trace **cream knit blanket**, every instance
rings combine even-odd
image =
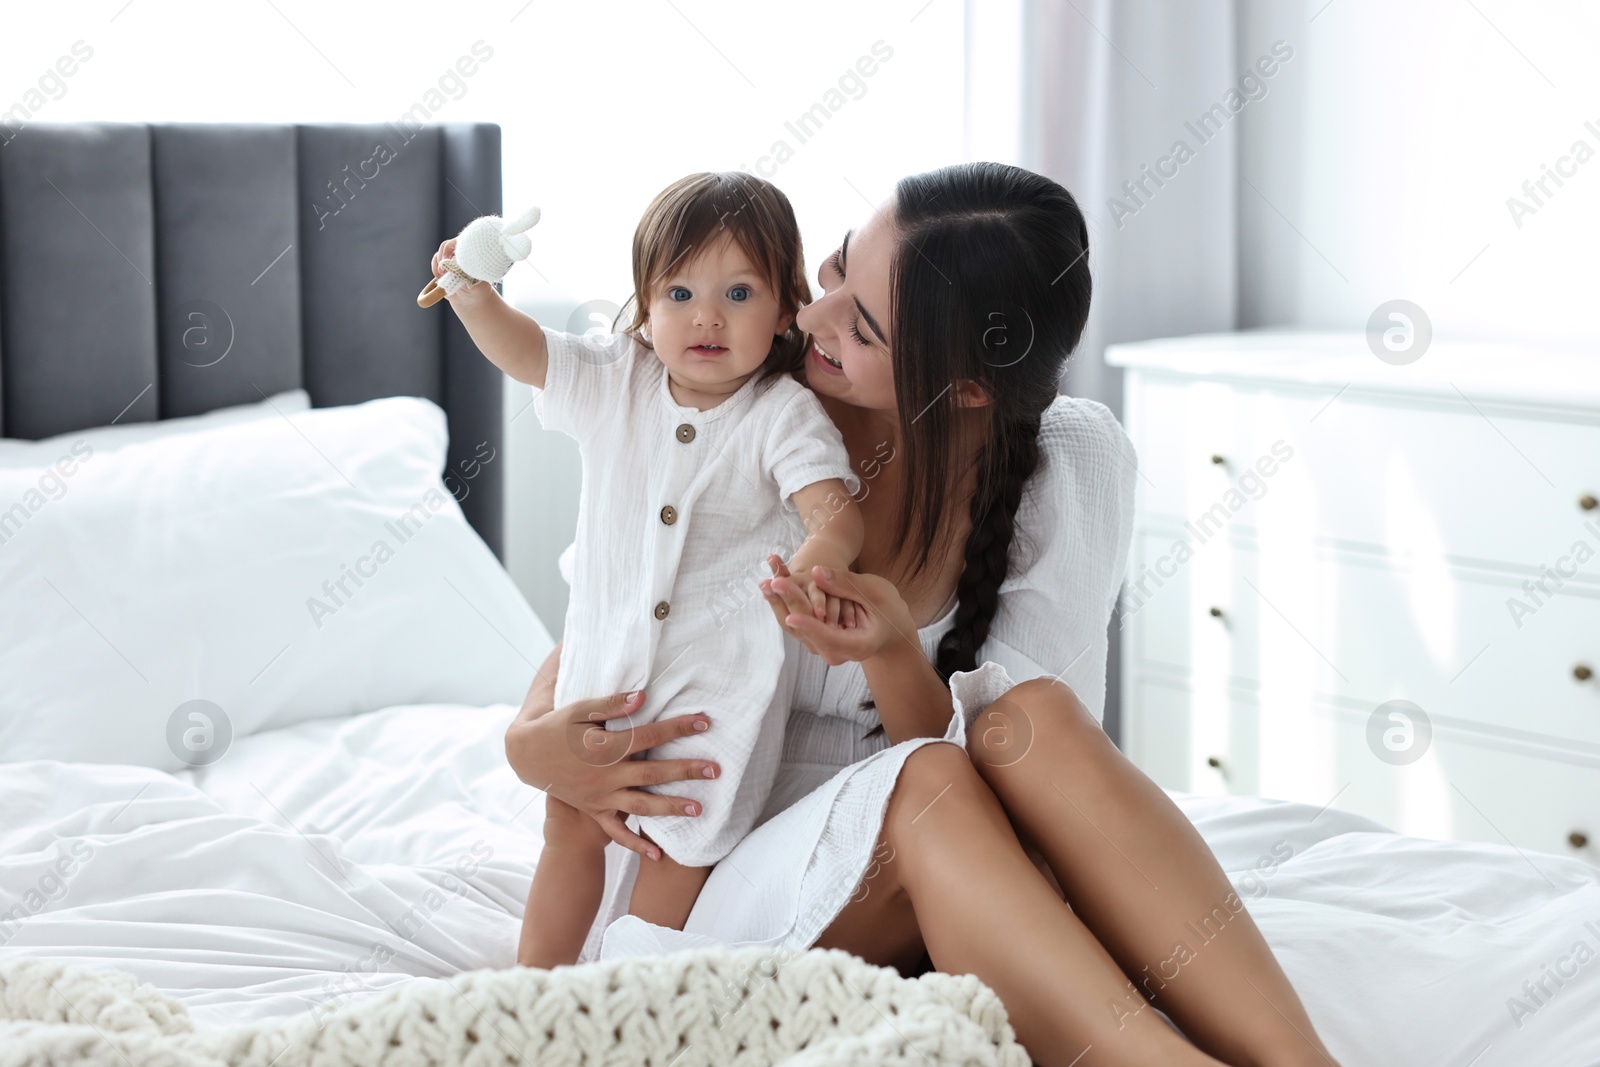
[[[412,984],[349,1002],[340,1009],[213,1030],[197,1030],[183,1005],[123,972],[98,971],[23,957],[0,964],[0,1067],[82,1064],[94,1067],[475,1067],[481,1065],[617,1067],[820,1067],[826,1065],[909,1067],[1029,1067],[996,994],[974,977],[931,973],[910,981],[836,949],[787,953],[757,948],[707,950],[543,970],[486,970]]]

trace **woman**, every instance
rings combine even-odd
[[[903,179],[893,200],[850,234],[818,274],[824,294],[798,317],[815,342],[805,372],[862,474],[867,540],[855,573],[834,575],[826,587],[857,605],[858,625],[845,629],[817,620],[780,567],[761,590],[790,634],[818,654],[801,660],[781,772],[761,825],[714,870],[682,934],[624,919],[606,936],[636,950],[722,941],[841,948],[912,975],[927,967],[977,975],[1001,996],[1019,1040],[1038,1064],[1333,1064],[1270,950],[1201,838],[1166,795],[1119,753],[1084,702],[1103,703],[1106,627],[1125,568],[1131,523],[1132,448],[1103,405],[1056,396],[1064,361],[1080,339],[1090,302],[1086,225],[1071,195],[1052,181],[1015,167],[972,163]],[[624,758],[707,725],[703,714],[610,733],[593,724],[636,706],[622,694],[550,709],[557,646],[507,734],[507,755],[520,778],[593,815],[636,863],[651,847],[621,824],[626,814],[688,814],[685,800],[637,789],[717,772],[707,761]],[[628,875],[613,870],[607,894],[616,899]],[[1150,1005],[1163,1011],[1195,1044],[1176,1034]]]

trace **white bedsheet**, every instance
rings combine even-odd
[[[244,738],[214,767],[172,775],[143,768],[34,761],[0,767],[0,909],[8,908],[48,878],[51,863],[79,840],[93,851],[66,879],[66,893],[16,926],[0,953],[23,952],[69,962],[119,967],[185,1001],[196,1019],[211,1024],[338,1006],[347,998],[425,976],[513,965],[523,903],[542,839],[543,804],[508,771],[501,738],[514,709],[431,705],[394,708],[346,719],[320,720]]]
[[[19,953],[126,970],[185,1001],[204,1026],[331,1008],[365,992],[471,969],[512,965],[523,900],[541,842],[542,795],[519,784],[503,762],[502,735],[513,708],[399,707],[347,719],[313,722],[244,738],[214,768],[172,775],[141,768],[36,762],[0,766],[0,912],[22,906],[26,917],[0,927],[0,956]],[[1600,875],[1580,861],[1477,844],[1442,843],[1399,837],[1353,815],[1251,798],[1179,798],[1230,872],[1332,1048],[1348,1066],[1414,1064],[1584,1066],[1600,1063]],[[71,870],[58,881],[52,874],[59,859]]]

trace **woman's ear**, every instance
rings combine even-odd
[[[981,407],[989,405],[993,400],[983,385],[972,379],[958,379],[954,384],[952,392],[956,406],[961,407]]]

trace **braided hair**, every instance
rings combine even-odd
[[[1055,399],[1068,357],[1082,338],[1091,296],[1087,224],[1072,195],[1058,183],[1028,170],[997,163],[967,163],[904,178],[896,186],[896,249],[891,262],[892,361],[906,472],[893,541],[912,550],[911,581],[931,566],[935,545],[949,541],[955,526],[946,506],[970,480],[969,523],[953,624],[939,643],[934,667],[946,683],[955,672],[974,670],[999,606],[999,591],[1008,574],[1017,513],[1027,484],[1039,465],[1041,416]],[[952,386],[962,381],[974,382],[988,400],[979,407],[963,406]],[[975,456],[965,469],[956,469],[956,460]]]
[[[951,629],[940,639],[935,666],[946,683],[953,673],[976,669],[979,654],[999,605],[999,587],[1008,574],[1010,550],[1015,534],[1015,517],[1025,485],[1037,467],[1040,452],[1038,442],[1040,414],[1018,423],[1017,431],[1003,444],[997,440],[985,445],[979,464],[978,490],[971,499],[971,528],[965,550],[964,566],[957,583],[957,605]]]

